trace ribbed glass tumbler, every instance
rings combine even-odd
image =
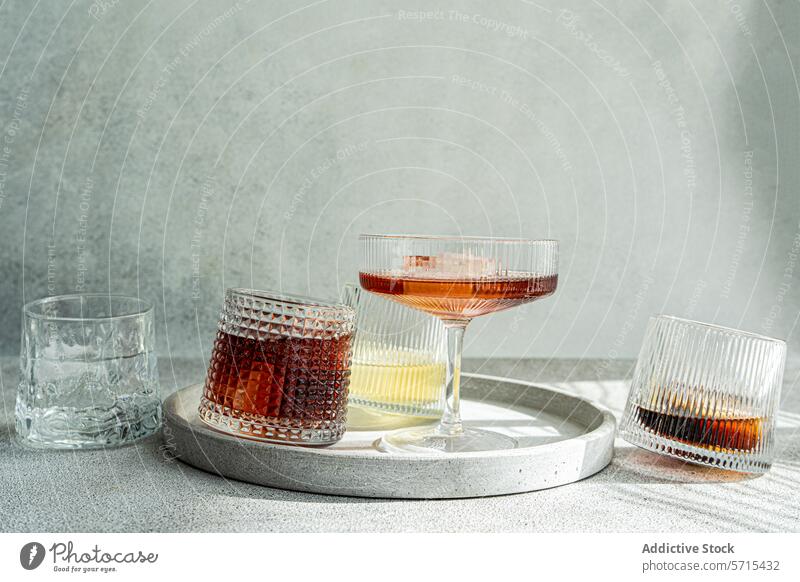
[[[775,420],[785,364],[786,346],[783,341],[752,333],[661,315],[651,318],[635,370],[620,432],[622,438],[642,448],[700,464],[749,473],[764,473],[770,468],[773,456]]]
[[[351,355],[351,340],[354,329],[355,311],[347,306],[303,297],[244,289],[227,289],[199,411],[201,420],[219,430],[243,437],[289,444],[325,445],[339,441],[345,430]]]
[[[356,338],[354,344],[349,403],[397,414],[438,418],[444,410],[447,350],[444,326],[440,320],[428,314],[363,291],[357,285],[347,284],[343,291],[343,302],[356,309]]]

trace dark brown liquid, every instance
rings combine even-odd
[[[637,407],[637,417],[640,423],[657,435],[695,446],[720,451],[731,451],[735,450],[750,451],[756,448],[762,440],[763,419],[759,417],[709,418],[668,414],[654,411],[641,407]]]
[[[214,403],[231,409],[230,416],[260,422],[278,421],[282,424],[312,427],[319,421],[333,421],[342,419],[346,412],[347,389],[349,381],[349,348],[351,339],[350,335],[331,339],[311,339],[276,336],[261,340],[246,338],[219,331],[215,341],[204,392],[206,398]]]
[[[427,278],[360,272],[360,284],[367,291],[389,295],[395,300],[410,306],[444,318],[470,318],[510,308],[552,294],[557,288],[558,276],[537,276],[521,273],[503,277],[451,279],[439,278]]]

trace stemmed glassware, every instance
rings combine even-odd
[[[464,427],[460,412],[460,373],[463,336],[467,325],[474,317],[507,309],[550,295],[555,291],[558,279],[558,241],[540,240],[408,235],[360,235],[363,254],[359,281],[364,289],[434,315],[441,319],[447,330],[448,357],[446,380],[446,408],[438,425],[399,430],[384,436],[380,445],[384,450],[423,453],[444,452],[469,452],[515,448],[516,442],[511,438],[494,432]]]

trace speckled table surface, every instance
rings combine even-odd
[[[753,478],[685,464],[636,449],[618,440],[612,464],[594,477],[570,485],[533,493],[491,498],[436,501],[396,501],[324,496],[278,490],[227,480],[200,471],[176,461],[163,450],[160,435],[125,448],[86,452],[32,452],[12,442],[17,363],[15,358],[2,358],[2,409],[0,413],[0,519],[3,531],[116,531],[121,532],[180,531],[616,531],[800,531],[800,389],[800,357],[795,353],[788,364],[778,428],[778,460],[769,474]],[[553,385],[606,405],[618,416],[624,404],[631,362],[608,362],[588,360],[490,360],[465,362],[467,370]],[[161,358],[160,366],[163,394],[203,378],[204,362]]]

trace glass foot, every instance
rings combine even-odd
[[[388,433],[381,438],[378,445],[379,449],[385,452],[410,454],[409,453],[423,454],[477,452],[512,449],[517,447],[517,441],[510,437],[494,432],[477,429],[465,429],[460,434],[450,435],[439,432],[438,425],[423,427],[399,430]]]

